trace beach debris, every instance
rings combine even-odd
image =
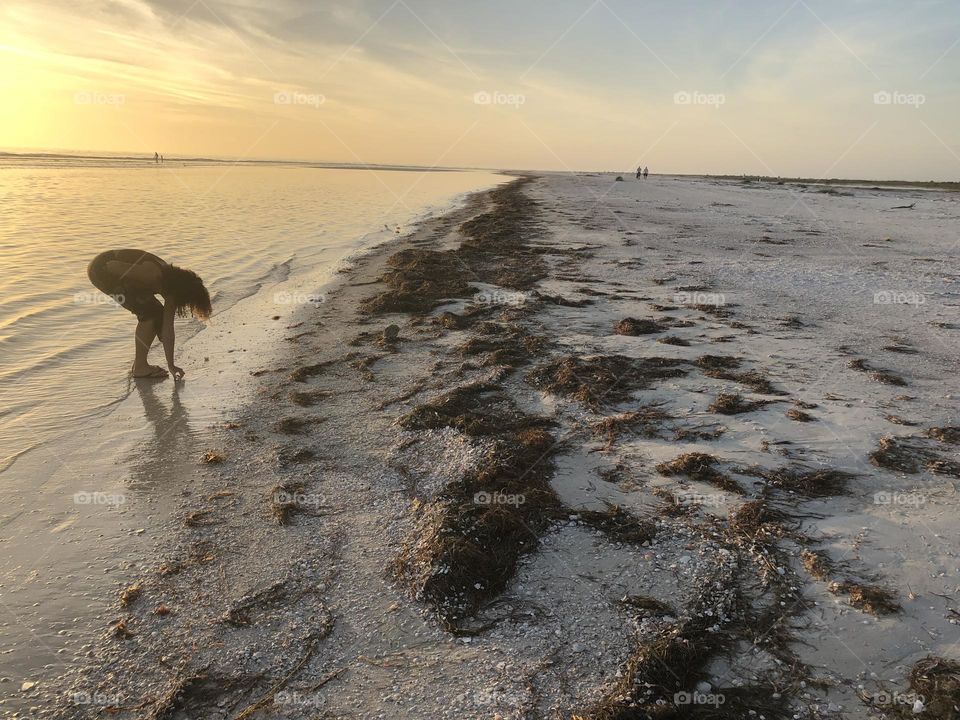
[[[305,365],[295,369],[290,376],[292,380],[299,382],[304,382],[308,379],[322,373],[329,366],[336,362],[334,359],[309,365]]]
[[[914,209],[916,204],[916,202],[906,205],[894,206],[890,209]]]
[[[607,448],[611,447],[618,436],[624,432],[632,432],[648,438],[656,438],[661,436],[664,423],[674,419],[670,414],[660,409],[664,403],[644,406],[636,410],[621,414],[607,417],[592,424],[592,429],[595,436],[605,437],[607,442]]]
[[[201,461],[206,464],[218,464],[223,462],[226,460],[226,456],[223,452],[215,450],[207,450],[201,458]]]
[[[358,357],[350,361],[350,367],[358,370],[366,381],[371,382],[375,380],[375,376],[372,371],[371,368],[375,363],[385,357],[384,355],[368,355]]]
[[[698,367],[705,370],[716,371],[734,369],[738,368],[741,364],[742,360],[734,356],[712,355],[702,355],[693,362]]]
[[[165,616],[171,614],[171,610],[165,603],[160,603],[152,611],[154,615]]]
[[[492,444],[479,466],[426,502],[415,500],[411,508],[416,518],[416,528],[391,566],[392,575],[409,588],[414,597],[429,604],[450,632],[459,633],[462,621],[474,614],[483,601],[502,592],[516,571],[520,558],[538,547],[538,535],[557,519],[560,507],[556,494],[550,485],[553,467],[550,456],[555,446],[554,437],[543,429],[533,428],[518,431],[506,428],[495,435],[488,436]]]
[[[307,462],[316,458],[316,454],[312,449],[297,446],[280,448],[277,457],[277,463],[282,468],[286,468],[292,465]]]
[[[628,399],[637,390],[646,388],[658,380],[684,376],[688,372],[680,366],[687,364],[685,360],[653,357],[635,359],[620,355],[605,355],[587,356],[571,355],[558,358],[534,369],[528,376],[528,381],[535,386],[551,394],[571,397],[594,409],[606,404],[611,404]]]
[[[771,395],[782,396],[787,393],[776,390],[766,376],[758,370],[753,369],[741,372],[736,372],[735,368],[739,367],[740,359],[730,356],[722,356],[706,355],[699,359],[697,363],[706,377],[725,380],[744,385],[756,393]],[[725,366],[718,363],[730,363]],[[736,339],[732,335],[730,339]]]
[[[325,391],[317,390],[309,390],[307,391],[291,391],[288,396],[290,401],[295,404],[304,407],[312,406],[329,397],[330,393]]]
[[[120,619],[113,624],[112,633],[117,638],[126,640],[136,635],[136,633],[131,630],[128,625],[126,619]]]
[[[606,509],[602,511],[590,510],[578,510],[575,515],[578,522],[594,528],[602,532],[615,542],[642,544],[653,540],[656,534],[656,526],[652,521],[640,518],[634,515],[618,505],[608,503]]]
[[[847,595],[852,606],[873,615],[885,615],[900,612],[902,608],[893,592],[877,585],[863,584],[850,580],[831,582],[828,586],[829,591],[836,595]]]
[[[400,426],[408,430],[426,430],[450,427],[472,436],[494,435],[509,431],[519,431],[529,428],[548,427],[554,424],[548,419],[526,415],[516,410],[507,396],[498,386],[487,383],[477,382],[456,387],[428,402],[417,406],[398,420]]]
[[[816,418],[808,413],[797,408],[791,408],[786,411],[785,415],[790,419],[799,422],[811,422],[816,420]]]
[[[914,663],[910,673],[910,689],[917,695],[923,698],[923,717],[932,719],[955,720],[960,716],[960,663],[956,660],[930,655]]]
[[[703,578],[698,584],[702,591],[689,606],[680,612],[681,619],[674,620],[669,616],[659,623],[655,632],[637,637],[627,659],[602,697],[585,711],[572,714],[572,720],[638,720],[652,718],[667,720],[691,717],[718,718],[764,717],[771,720],[789,717],[787,700],[781,695],[770,693],[768,687],[750,686],[714,688],[709,682],[707,669],[715,659],[730,651],[732,643],[727,629],[737,616],[736,601],[739,584],[731,569],[724,564],[710,577]],[[697,712],[697,705],[678,704],[676,699],[697,692],[705,695],[713,690],[723,697],[722,713],[714,713],[715,707],[703,705],[706,713]],[[658,617],[666,608],[658,602],[646,612]]]
[[[678,427],[674,429],[673,440],[679,442],[685,442],[708,441],[715,440],[722,436],[727,430],[726,426],[716,423],[708,423],[686,427]]]
[[[209,516],[213,515],[211,510],[202,509],[188,512],[185,517],[184,524],[189,527],[200,527],[219,524],[219,522],[211,520]]]
[[[781,524],[786,520],[786,515],[780,511],[770,508],[767,502],[762,499],[756,499],[744,503],[731,514],[729,521],[730,528],[736,533],[754,540],[775,538],[783,536],[785,531]]]
[[[687,340],[679,337],[673,336],[665,336],[657,339],[658,343],[671,345],[678,346],[689,346],[690,342]]]
[[[942,442],[956,444],[960,443],[960,427],[954,426],[947,426],[943,427],[932,427],[925,431],[925,436],[938,440]]]
[[[810,497],[825,497],[844,494],[847,488],[848,482],[857,476],[848,472],[831,469],[820,469],[812,470],[798,466],[786,466],[775,469],[759,469],[752,472],[764,478],[772,487]]]
[[[564,307],[582,308],[594,304],[594,301],[587,298],[578,300],[574,300],[558,295],[550,295],[544,294],[534,291],[532,296],[545,303],[551,304]]]
[[[870,462],[876,466],[913,475],[925,469],[936,474],[960,477],[960,462],[945,458],[930,445],[930,438],[912,436],[891,437],[880,438],[878,449],[869,455]]]
[[[657,472],[666,476],[683,475],[692,480],[706,483],[727,491],[742,495],[745,491],[740,484],[730,477],[715,467],[721,462],[716,456],[698,452],[691,452],[680,455],[672,461],[660,463],[656,466]]]
[[[21,683],[20,690],[22,692],[28,692],[34,689],[38,684],[37,682],[29,681],[25,681]]]
[[[765,400],[747,400],[738,394],[734,393],[720,393],[717,397],[708,407],[708,411],[725,415],[732,415],[750,412],[762,408],[775,401]]]
[[[120,600],[121,605],[125,607],[128,606],[134,602],[140,597],[142,589],[142,584],[138,581],[124,589],[121,593]]]
[[[486,321],[478,325],[476,334],[457,348],[457,352],[464,357],[483,356],[479,362],[481,367],[499,365],[514,368],[527,363],[542,354],[548,344],[546,338],[533,334],[516,324]]]
[[[387,262],[389,269],[380,280],[390,288],[362,302],[361,310],[367,314],[404,313],[423,314],[452,299],[470,298],[479,292],[472,283],[483,282],[514,290],[529,289],[547,274],[547,267],[537,253],[528,246],[526,239],[536,222],[536,204],[522,193],[522,187],[533,179],[526,177],[509,183],[491,192],[489,196],[494,206],[490,211],[478,215],[459,226],[464,238],[459,248],[441,251],[407,248],[391,256]]]
[[[380,280],[392,289],[383,292],[363,302],[360,307],[365,313],[373,315],[389,313],[427,313],[444,300],[469,297],[477,292],[476,288],[470,285],[462,262],[452,252],[407,248],[391,256],[387,262],[389,269]]]
[[[641,595],[626,595],[619,600],[619,604],[632,613],[644,617],[669,616],[675,617],[677,613],[670,605],[655,598]]]
[[[274,431],[285,434],[300,434],[308,428],[316,424],[323,422],[323,418],[312,416],[307,417],[297,416],[285,416],[274,423]]]
[[[896,386],[906,386],[907,382],[902,378],[890,371],[877,369],[871,366],[865,359],[860,358],[851,361],[848,365],[849,368],[859,371],[868,373],[871,379],[881,383]]]
[[[638,319],[631,317],[627,317],[617,322],[614,327],[614,333],[618,335],[635,336],[660,333],[665,331],[668,328],[656,320],[644,319]]]
[[[833,574],[834,568],[833,562],[825,552],[821,551],[805,549],[801,553],[801,560],[805,569],[811,576],[817,580],[823,581],[829,578]]]

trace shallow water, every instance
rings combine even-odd
[[[149,249],[170,262],[198,271],[210,287],[216,311],[222,311],[266,283],[287,276],[321,270],[352,250],[430,208],[446,204],[454,195],[491,184],[491,175],[476,173],[374,171],[298,167],[204,166],[121,167],[101,166],[50,168],[48,159],[39,167],[0,162],[0,396],[0,471],[27,449],[51,440],[127,393],[125,370],[132,358],[134,318],[88,284],[85,265],[103,249],[127,247]],[[197,330],[196,322],[177,323],[181,338]],[[156,348],[153,361],[162,364],[162,350]]]
[[[349,258],[408,230],[414,219],[446,210],[467,194],[505,180],[489,173],[399,171],[202,163],[154,165],[70,159],[61,165],[0,158],[0,636],[0,712],[28,707],[29,699],[18,692],[22,682],[45,681],[85,655],[92,632],[101,632],[116,603],[114,594],[165,541],[178,504],[203,477],[198,465],[200,432],[222,421],[248,401],[250,371],[270,366],[291,333],[287,319],[306,303],[322,303],[324,288]],[[215,314],[208,327],[191,320],[177,320],[178,364],[187,370],[187,382],[131,382],[127,374],[132,357],[135,319],[89,285],[85,266],[98,251],[120,247],[143,248],[200,273],[212,292]],[[163,365],[162,348],[154,346],[151,361]]]

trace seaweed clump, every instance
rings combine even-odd
[[[683,475],[693,480],[706,483],[730,492],[738,494],[745,494],[740,484],[724,473],[716,469],[718,459],[712,455],[696,452],[691,452],[679,456],[671,461],[658,464],[655,469],[661,474],[666,476]]]
[[[639,319],[628,317],[618,321],[614,327],[614,333],[619,335],[632,336],[637,336],[664,332],[667,328],[657,321],[648,319]]]
[[[852,473],[831,469],[808,470],[803,468],[784,467],[771,470],[761,470],[757,473],[765,479],[770,485],[779,489],[809,497],[826,497],[845,494],[849,480],[855,477]]]
[[[947,475],[960,478],[960,462],[947,459],[926,445],[924,438],[906,437],[884,437],[879,442],[879,448],[869,455],[870,462],[878,467],[910,474],[915,474],[925,469],[935,474]]]
[[[831,593],[838,595],[844,594],[848,595],[850,604],[854,607],[874,615],[884,615],[897,613],[901,610],[901,606],[892,592],[880,586],[863,584],[853,581],[839,581],[831,583],[828,587]]]
[[[731,415],[740,414],[753,411],[764,407],[774,401],[760,400],[747,400],[738,394],[734,393],[720,393],[707,409],[711,412],[726,415]]]
[[[513,368],[527,363],[543,351],[547,344],[547,340],[541,336],[531,334],[519,326],[488,321],[480,324],[478,334],[470,338],[457,349],[462,356],[483,356],[479,363],[482,367],[501,365]]]
[[[540,428],[551,426],[551,422],[545,419],[520,413],[513,408],[508,399],[497,386],[485,383],[473,383],[457,387],[429,402],[417,406],[398,420],[400,426],[408,430],[428,430],[449,427],[471,436],[488,436],[510,431],[518,431],[530,428]]]
[[[480,466],[446,488],[428,502],[415,501],[413,508],[417,518],[415,530],[391,565],[392,576],[409,587],[416,598],[430,604],[446,628],[453,633],[463,632],[461,622],[476,613],[484,601],[503,591],[516,571],[520,558],[538,547],[540,535],[559,515],[560,503],[549,483],[553,468],[550,456],[555,443],[550,433],[541,428],[505,429],[501,427]]]
[[[606,403],[614,403],[628,399],[634,391],[648,387],[656,380],[680,377],[687,373],[680,366],[685,364],[685,360],[666,358],[645,358],[635,359],[620,355],[602,355],[587,357],[570,355],[558,358],[534,369],[527,378],[532,384],[554,395],[571,397],[594,409]]]
[[[594,435],[606,438],[608,448],[613,445],[618,436],[625,432],[631,432],[649,438],[661,437],[664,423],[673,419],[670,414],[660,409],[659,405],[642,406],[640,409],[617,415],[607,417],[593,424],[592,428]]]
[[[915,663],[910,672],[910,689],[924,698],[925,709],[923,717],[956,720],[960,717],[960,663],[955,660],[930,655]]]

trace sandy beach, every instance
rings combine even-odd
[[[318,305],[303,306],[284,326],[281,341],[248,361],[253,398],[191,437],[187,461],[160,470],[179,479],[153,538],[120,577],[111,620],[88,638],[88,658],[56,681],[22,685],[18,696],[31,707],[15,718],[501,718],[942,718],[957,680],[938,658],[960,659],[956,488],[960,470],[957,394],[960,282],[953,259],[960,206],[956,193],[926,189],[815,185],[667,176],[618,183],[610,173],[524,175],[355,259]]]

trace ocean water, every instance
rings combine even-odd
[[[13,157],[0,155],[0,638],[0,714],[30,707],[30,695],[19,691],[22,682],[45,682],[85,659],[85,643],[106,628],[122,584],[144,572],[180,520],[177,509],[197,472],[201,432],[230,418],[252,395],[251,371],[271,366],[289,347],[289,319],[305,304],[323,303],[325,289],[352,258],[407,231],[415,221],[450,209],[469,194],[506,180],[504,176],[481,172],[439,172],[325,167],[285,164],[167,161],[162,167],[138,158]],[[139,247],[201,274],[211,292],[215,312],[208,326],[192,320],[177,320],[177,363],[187,371],[185,383],[130,381],[135,318],[90,286],[85,270],[90,259],[106,248]],[[153,363],[164,365],[162,349],[158,344],[149,355]]]
[[[134,318],[88,284],[86,264],[103,249],[129,247],[147,249],[171,262],[197,271],[206,281],[218,313],[279,278],[322,273],[343,256],[403,228],[416,216],[443,207],[462,194],[492,184],[496,177],[484,173],[396,171],[213,163],[164,163],[85,158],[0,158],[0,472],[24,452],[38,447],[107,409],[130,390],[125,371],[132,359]],[[178,322],[178,338],[186,338],[201,327],[194,321]],[[161,347],[150,355],[155,364],[165,365]]]

